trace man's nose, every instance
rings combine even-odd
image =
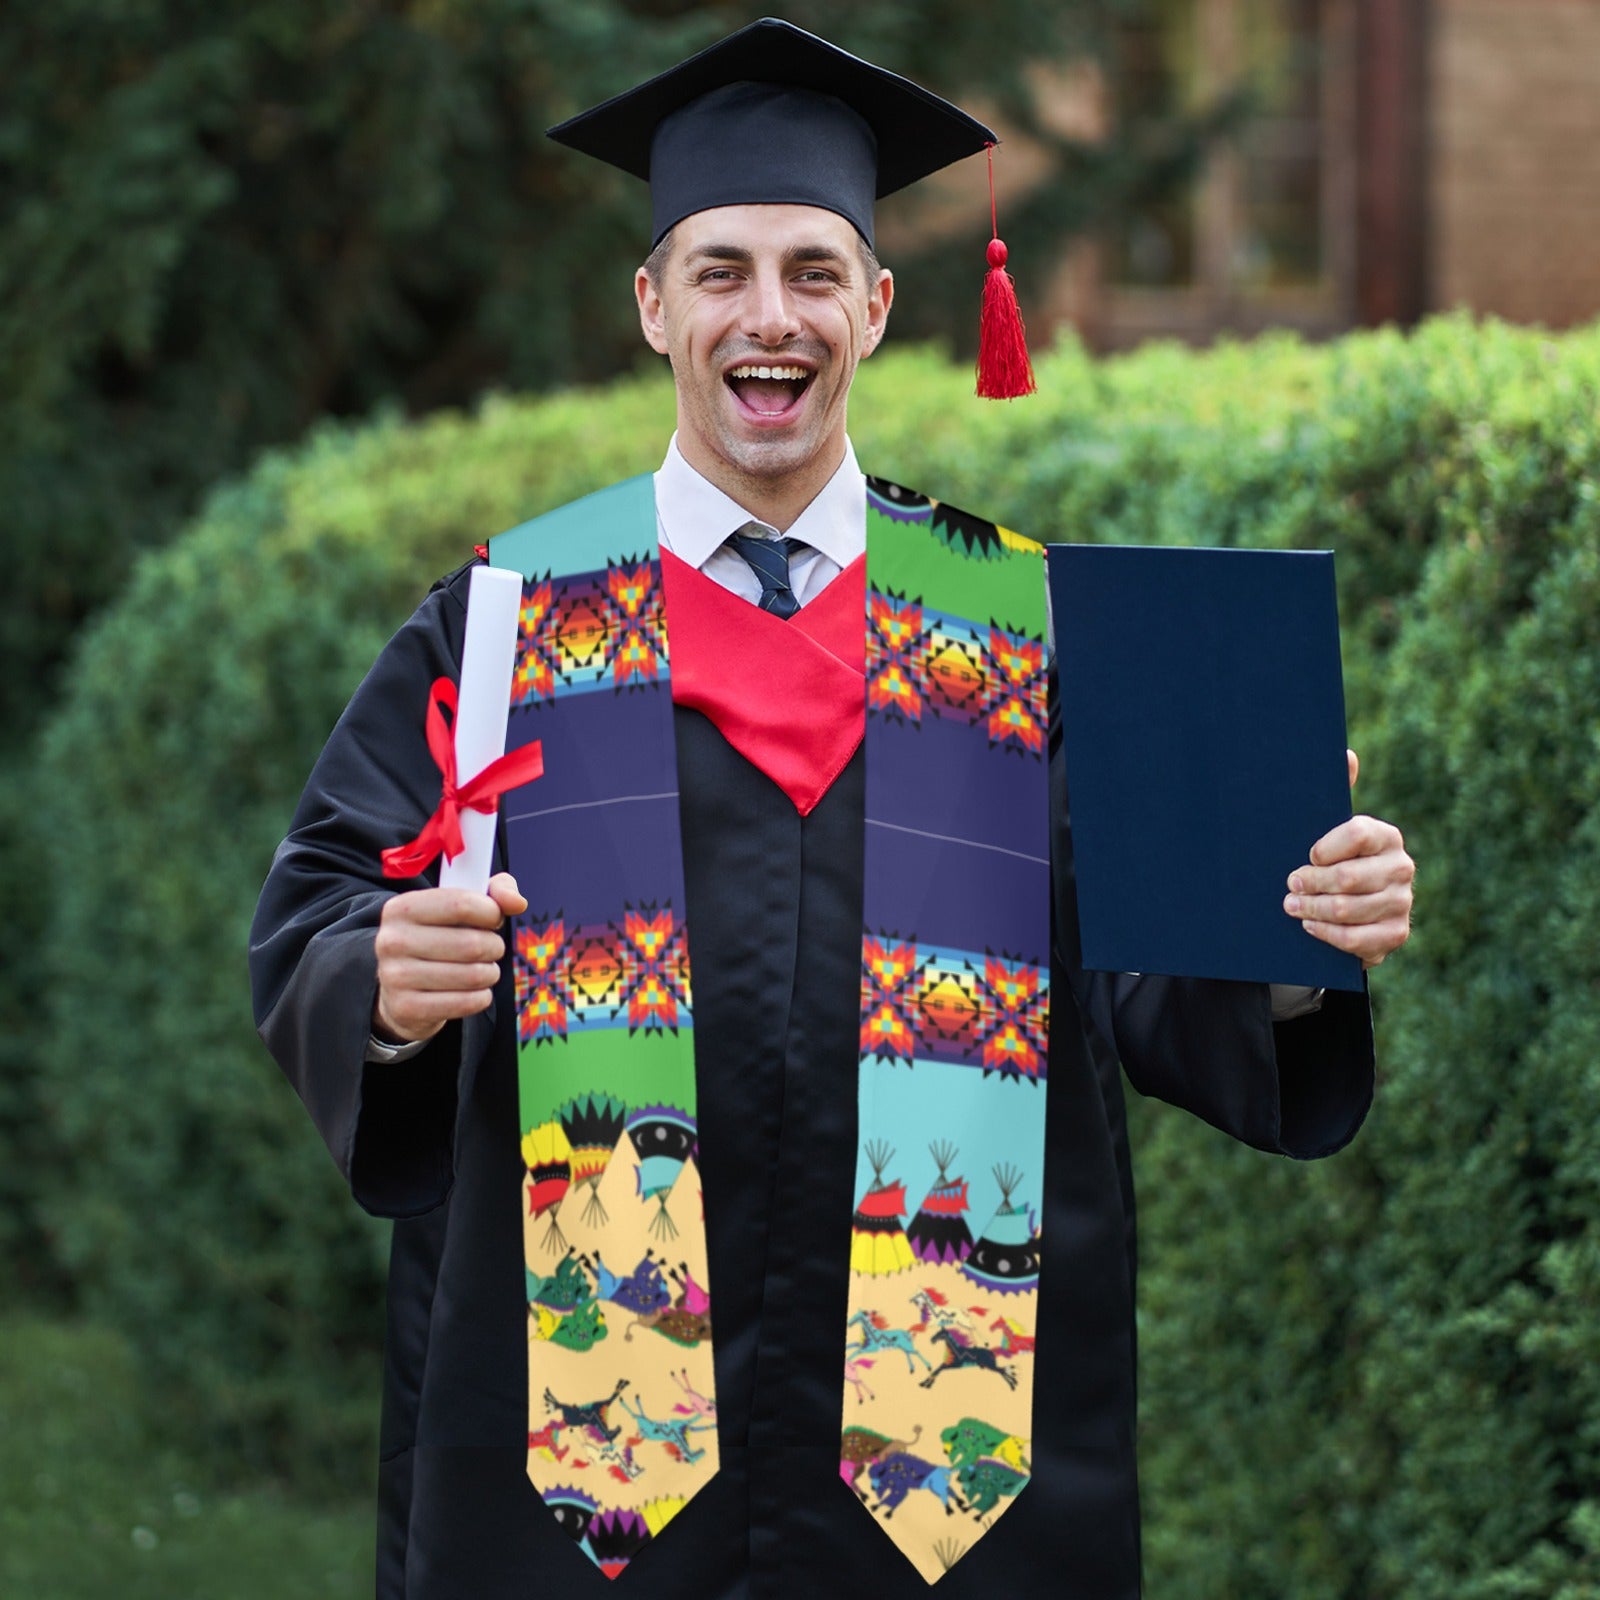
[[[757,275],[753,283],[746,331],[751,338],[768,347],[777,347],[799,333],[799,323],[791,290],[779,273]]]

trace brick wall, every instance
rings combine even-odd
[[[1433,0],[1430,73],[1429,236],[1429,300],[1437,308],[1461,305],[1513,319],[1561,326],[1600,317],[1600,0]]]

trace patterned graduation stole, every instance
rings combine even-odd
[[[652,479],[644,475],[559,509],[490,541],[490,563],[521,571],[525,585],[507,745],[543,741],[545,776],[502,802],[509,857],[532,902],[514,928],[529,1371],[528,1474],[542,1498],[592,1561],[613,1578],[716,1472],[718,1455],[711,1344],[712,1314],[698,1170],[692,1008],[669,669]]]
[[[938,1580],[991,1525],[1028,1483],[1042,1195],[1049,969],[1049,856],[1043,548],[986,522],[869,479],[865,887],[859,1080],[859,1153],[853,1226],[840,1471],[928,1583]]]
[[[871,479],[868,510],[866,878],[861,1000],[860,1157],[843,1374],[841,1476],[930,1583],[955,1562],[1027,1482],[1042,1168],[1049,909],[1042,547]],[[606,1575],[616,1577],[717,1469],[710,1302],[698,1164],[692,1009],[667,636],[652,479],[644,475],[547,514],[490,542],[490,562],[523,573],[524,597],[508,746],[543,741],[545,777],[501,802],[511,863],[534,903],[514,928],[529,1366],[528,1476],[562,1525]]]

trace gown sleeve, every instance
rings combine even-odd
[[[1104,1045],[1116,1055],[1136,1090],[1184,1109],[1255,1148],[1303,1159],[1331,1154],[1353,1138],[1371,1104],[1375,1072],[1372,1027],[1368,994],[1327,990],[1318,1012],[1274,1024],[1268,984],[1087,971],[1082,967],[1067,791],[1057,717],[1051,716],[1051,787],[1055,933],[1058,959],[1067,972],[1079,1010]]]
[[[394,892],[427,886],[422,878],[402,883],[382,876],[381,851],[414,837],[437,804],[441,779],[424,740],[427,694],[435,677],[458,678],[465,617],[464,567],[437,586],[384,650],[350,702],[317,761],[262,891],[250,936],[250,969],[257,1030],[297,1091],[358,1203],[377,1216],[404,1217],[425,1214],[445,1200],[451,1186],[459,1078],[481,1054],[492,1031],[492,1012],[448,1026],[417,1054],[402,1062],[370,1063],[365,1059],[376,987],[375,935],[383,904]]]

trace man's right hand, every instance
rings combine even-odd
[[[375,1036],[389,1043],[419,1042],[433,1037],[449,1021],[482,1012],[489,1007],[506,947],[499,930],[507,917],[524,911],[528,905],[509,872],[491,878],[486,895],[459,889],[427,889],[398,894],[384,904],[376,937],[378,989],[371,1020]]]

